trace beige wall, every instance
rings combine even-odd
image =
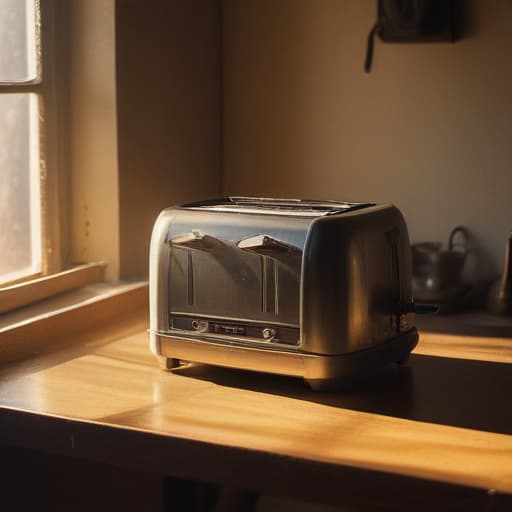
[[[480,249],[479,273],[486,275],[501,269],[505,237],[512,228],[512,30],[512,3],[507,0],[480,0],[461,2],[468,6],[468,36],[455,44],[393,44],[377,41],[373,72],[367,76],[362,71],[367,33],[375,19],[375,0],[223,0],[224,59],[224,137],[225,193],[385,201],[397,204],[406,215],[412,240],[446,239],[452,227],[461,223],[471,228]]]
[[[69,34],[69,144],[69,214],[72,220],[69,224],[69,260],[74,263],[96,261],[108,261],[107,279],[117,279],[119,274],[119,209],[116,112],[115,41],[115,0],[75,0],[68,4],[60,4],[61,9],[66,8],[70,26],[63,27]]]
[[[160,210],[173,204],[220,195],[222,186],[221,169],[222,141],[222,90],[221,19],[219,2],[207,0],[72,0],[59,0],[58,11],[62,21],[67,76],[58,86],[58,93],[65,104],[66,122],[69,127],[69,152],[62,160],[70,170],[67,183],[63,183],[63,201],[69,196],[69,224],[64,217],[62,224],[67,231],[64,259],[70,264],[102,260],[108,262],[107,279],[147,278],[149,240],[153,224]]]
[[[221,133],[222,129],[221,54],[220,5],[216,0],[172,0],[168,1],[148,0],[118,0],[116,10],[117,82],[120,227],[121,277],[147,277],[149,239],[152,226],[159,212],[172,204],[218,196],[221,191]]]

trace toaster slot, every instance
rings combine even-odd
[[[233,212],[247,214],[270,215],[276,215],[294,217],[308,217],[312,218],[349,212],[355,210],[369,207],[375,205],[375,203],[354,203],[335,201],[330,200],[322,201],[299,199],[260,198],[236,196],[232,196],[224,199],[205,201],[184,205],[185,208],[206,210],[218,212]]]

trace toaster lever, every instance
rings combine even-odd
[[[285,251],[289,252],[294,251],[301,251],[295,246],[291,245],[265,234],[258,235],[243,239],[238,242],[237,246],[242,249],[251,250],[261,250],[265,249],[270,250]]]
[[[197,230],[195,230],[188,232],[179,234],[170,238],[169,244],[195,250],[208,252],[212,252],[226,248],[228,246],[224,242],[217,238],[203,233]]]
[[[302,255],[302,251],[297,247],[279,240],[270,236],[265,234],[261,234],[240,240],[237,245],[239,249],[256,253],[262,256],[267,256],[279,261],[287,266],[291,267],[298,271]]]

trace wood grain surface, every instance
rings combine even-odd
[[[20,426],[49,417],[46,432],[32,434],[35,449],[54,444],[64,453],[75,453],[81,443],[87,447],[87,456],[98,450],[132,432],[141,451],[133,460],[141,460],[154,470],[172,470],[172,462],[144,457],[143,439],[159,439],[163,446],[174,441],[178,455],[186,442],[195,455],[197,465],[206,464],[201,455],[213,449],[216,457],[226,456],[226,465],[233,453],[255,456],[284,457],[288,465],[314,463],[330,469],[331,476],[337,471],[373,472],[478,489],[512,493],[512,374],[510,340],[498,338],[471,338],[425,333],[408,366],[389,368],[349,389],[329,394],[311,392],[300,379],[197,365],[191,365],[172,373],[161,372],[148,348],[145,316],[141,315],[121,324],[82,336],[71,346],[4,369],[0,373],[0,413],[4,426],[4,441],[31,446],[30,436]],[[68,429],[59,432],[58,421],[65,421]],[[182,468],[188,468],[195,461],[187,461]],[[69,431],[77,433],[75,439],[69,437]]]

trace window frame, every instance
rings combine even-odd
[[[62,244],[62,235],[63,231],[61,221],[63,217],[62,202],[65,196],[60,185],[64,180],[62,175],[63,163],[67,153],[67,139],[66,135],[67,117],[64,112],[63,101],[67,100],[67,82],[65,70],[66,61],[64,52],[58,48],[65,47],[64,41],[59,39],[57,27],[61,28],[56,19],[58,15],[56,0],[35,0],[36,18],[36,39],[38,43],[38,76],[36,80],[20,83],[0,83],[0,94],[36,94],[39,108],[39,157],[41,240],[41,271],[31,275],[27,275],[15,281],[5,282],[0,281],[0,289],[6,286],[59,272],[63,269]],[[57,94],[57,81],[59,81],[59,94]]]

